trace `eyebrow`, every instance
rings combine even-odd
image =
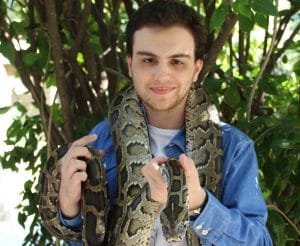
[[[176,53],[178,54],[174,54],[168,57],[169,58],[186,58],[191,59],[191,56],[189,54],[183,53]],[[136,54],[142,56],[147,56],[158,57],[157,55],[151,52],[145,51],[137,51]]]

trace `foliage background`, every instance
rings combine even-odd
[[[13,107],[18,109],[20,113],[8,129],[6,144],[11,145],[13,150],[4,153],[0,158],[2,168],[10,169],[17,172],[22,164],[32,172],[32,178],[24,183],[23,199],[18,206],[19,211],[18,220],[23,227],[27,219],[32,218],[30,230],[24,241],[24,245],[54,245],[58,242],[50,236],[41,224],[37,209],[38,199],[39,175],[50,153],[56,146],[73,140],[85,134],[98,122],[106,116],[109,102],[116,92],[128,82],[125,58],[124,30],[128,19],[136,9],[144,4],[147,0],[63,0],[0,0],[0,51],[16,69],[18,75],[32,97],[39,114],[30,117],[27,110],[20,102],[0,109],[0,113],[4,114]],[[186,0],[185,2],[201,13],[209,31],[209,40],[206,50],[205,66],[200,77],[218,108],[223,121],[233,124],[245,132],[254,140],[259,160],[260,180],[269,212],[268,227],[275,245],[295,245],[300,243],[299,223],[300,217],[299,174],[300,152],[300,44],[299,35],[300,25],[300,0],[283,0],[279,2],[271,0]],[[58,92],[50,103],[46,92],[50,88]]]

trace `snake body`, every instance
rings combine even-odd
[[[162,211],[160,215],[160,220],[163,221],[162,225],[162,229],[164,236],[168,242],[175,242],[184,240],[186,233],[189,221],[188,210],[188,190],[186,182],[186,178],[181,168],[178,160],[174,158],[169,158],[165,167],[167,169],[168,177],[168,200],[166,206]],[[185,205],[178,206],[178,204],[183,204]]]
[[[199,241],[189,225],[188,212],[188,195],[185,177],[177,159],[171,158],[165,164],[169,174],[168,195],[168,201],[164,209],[160,203],[151,200],[148,184],[140,169],[152,159],[146,121],[137,96],[131,85],[120,93],[113,101],[109,114],[111,133],[113,139],[116,155],[118,174],[117,196],[115,202],[108,215],[108,207],[105,172],[102,163],[95,151],[89,148],[93,156],[86,166],[93,166],[88,173],[88,181],[84,184],[81,213],[83,220],[83,232],[77,232],[62,225],[58,216],[58,193],[60,182],[60,160],[69,148],[65,147],[56,149],[46,164],[41,177],[40,205],[39,207],[43,223],[50,232],[57,237],[67,240],[83,241],[84,245],[149,245],[154,223],[162,209],[160,216],[164,235],[169,242],[182,240],[186,237],[189,245],[198,245]],[[220,196],[219,184],[221,177],[222,151],[222,137],[219,126],[211,119],[209,111],[209,103],[206,92],[195,82],[187,99],[185,118],[186,138],[186,154],[193,159],[198,170],[201,184],[216,195]]]

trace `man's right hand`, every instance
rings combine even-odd
[[[82,157],[88,160],[91,158],[91,154],[85,146],[90,143],[95,141],[97,139],[97,135],[94,134],[85,136],[73,142],[67,152],[63,157],[61,161],[61,182],[59,192],[59,204],[62,214],[67,217],[71,218],[76,216],[80,211],[81,187],[82,182],[86,181],[87,177],[86,168],[86,162],[77,158]]]

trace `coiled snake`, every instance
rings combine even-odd
[[[141,172],[141,168],[152,159],[149,142],[147,126],[140,104],[133,87],[129,86],[118,95],[113,102],[109,113],[111,133],[114,142],[118,171],[118,186],[117,197],[113,206],[108,214],[109,208],[107,198],[105,171],[96,151],[89,149],[94,157],[88,161],[87,167],[88,179],[85,183],[83,189],[81,213],[83,220],[83,228],[81,233],[61,224],[58,214],[58,194],[60,183],[60,160],[68,149],[67,145],[55,150],[45,166],[41,178],[39,209],[43,223],[50,233],[57,237],[65,240],[82,241],[84,245],[148,245],[155,221],[161,209],[161,204],[150,199],[149,190],[146,180]],[[219,126],[211,118],[209,111],[209,103],[207,95],[198,83],[193,83],[186,105],[185,121],[186,135],[186,154],[194,161],[199,173],[201,185],[212,192],[218,197],[220,196],[219,183],[221,179],[222,149],[222,136]],[[160,216],[164,235],[168,241],[181,241],[186,235],[188,245],[200,245],[196,235],[189,226],[188,209],[188,195],[185,177],[182,170],[179,166],[178,160],[170,158],[165,165],[168,173],[169,179],[168,191],[169,195],[168,201]]]

